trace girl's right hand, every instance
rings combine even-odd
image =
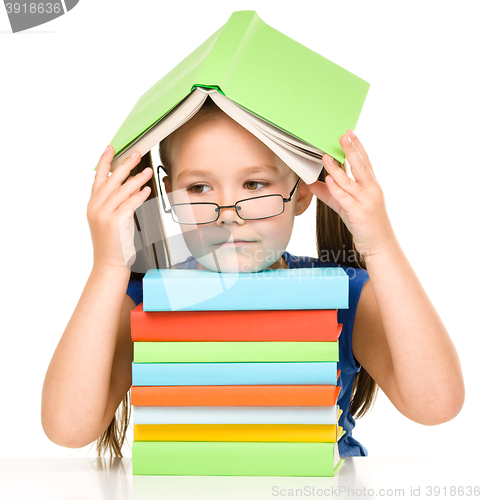
[[[133,153],[119,165],[113,173],[109,176],[114,151],[113,147],[109,145],[100,159],[97,168],[89,202],[87,208],[87,216],[93,244],[94,258],[94,266],[111,266],[130,269],[135,260],[134,233],[134,222],[133,218],[134,210],[140,206],[148,197],[150,193],[150,187],[146,186],[140,191],[140,187],[152,177],[152,168],[147,168],[122,184],[134,167],[139,163],[141,156],[137,151]]]

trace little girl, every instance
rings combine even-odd
[[[371,406],[380,387],[400,412],[410,419],[424,425],[436,425],[451,420],[460,412],[464,401],[464,383],[459,359],[450,337],[401,248],[388,218],[382,190],[376,178],[369,158],[358,137],[350,130],[339,139],[355,179],[347,175],[345,166],[325,154],[323,158],[324,169],[315,183],[307,185],[264,144],[225,114],[208,98],[197,114],[160,143],[160,155],[165,175],[162,179],[170,204],[176,203],[176,193],[186,193],[190,202],[213,202],[222,207],[214,220],[195,226],[180,223],[185,241],[193,256],[176,266],[172,265],[167,245],[149,247],[135,256],[152,268],[176,267],[209,270],[256,272],[269,268],[341,266],[349,276],[349,309],[338,311],[338,321],[344,325],[339,341],[340,393],[338,403],[343,410],[339,424],[347,431],[339,443],[340,456],[366,456],[368,450],[353,437],[354,419],[363,416]],[[125,256],[126,233],[119,233],[120,221],[146,201],[157,197],[150,155],[131,154],[109,177],[113,148],[109,145],[98,163],[87,212],[94,252],[93,268],[78,303],[55,351],[45,377],[42,398],[42,424],[47,437],[61,446],[78,448],[97,440],[97,452],[109,451],[120,458],[130,416],[131,363],[134,358],[130,332],[130,311],[142,301],[142,273],[130,272],[133,261]],[[285,251],[291,236],[295,217],[307,209],[314,194],[317,198],[317,245],[319,258],[297,257]],[[280,214],[260,214],[263,218],[244,218],[235,206],[237,201],[270,194],[281,194],[285,200]],[[211,259],[214,249],[219,259],[215,267]],[[160,234],[164,234],[162,219],[157,220]]]

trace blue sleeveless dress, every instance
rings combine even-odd
[[[341,372],[338,382],[341,388],[337,403],[343,411],[339,423],[346,432],[339,442],[339,452],[341,457],[358,456],[367,456],[368,452],[365,446],[358,441],[351,435],[355,425],[355,421],[349,410],[351,396],[355,375],[359,372],[361,367],[355,359],[352,352],[352,333],[357,305],[362,288],[369,277],[366,270],[322,261],[318,258],[292,255],[286,251],[282,254],[290,268],[323,267],[342,267],[349,277],[349,309],[338,309],[338,322],[344,324],[339,340],[339,357],[338,368]],[[137,305],[143,301],[142,288],[142,281],[132,281],[128,283],[127,293]],[[176,268],[197,269],[197,261],[191,256],[185,261],[175,266]]]

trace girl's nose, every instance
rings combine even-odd
[[[217,225],[230,224],[236,222],[241,225],[245,223],[245,221],[239,217],[234,207],[229,208],[221,208],[219,217],[216,223]]]

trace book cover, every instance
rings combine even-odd
[[[144,311],[142,302],[131,311],[131,337],[133,342],[190,341],[217,342],[234,341],[257,341],[310,342],[336,342],[342,330],[342,324],[337,322],[337,310],[331,309],[281,310],[250,310],[196,311]],[[195,324],[196,328],[191,327]]]
[[[117,155],[151,128],[187,96],[197,86],[214,88],[237,104],[269,123],[333,156],[340,161],[344,162],[344,154],[338,140],[346,130],[355,128],[370,85],[360,78],[319,54],[264,23],[253,9],[233,12],[228,21],[142,95],[117,132],[111,142]]]
[[[143,279],[143,311],[206,310],[243,310],[318,309],[348,309],[349,288],[348,277],[342,267],[312,267],[314,268],[268,269],[254,273],[228,273],[199,270],[173,269],[149,269]]]
[[[259,442],[222,442],[134,441],[132,448],[132,469],[134,475],[173,475],[238,476],[296,476],[333,477],[345,462],[339,456],[337,443]]]
[[[339,405],[333,406],[208,406],[181,406],[177,407],[169,406],[155,406],[149,407],[133,406],[133,424],[312,424],[335,425],[339,418]]]
[[[227,441],[274,442],[337,442],[342,435],[343,427],[335,425],[274,424],[164,424],[151,425],[134,424],[134,441]]]
[[[131,386],[131,405],[136,406],[290,406],[335,406],[341,387],[334,385],[235,385],[199,386]]]
[[[303,384],[336,385],[337,379],[337,362],[298,362],[212,363],[136,363],[132,362],[132,385],[139,386],[158,386],[169,385],[173,386],[200,385],[256,385],[279,384]]]
[[[334,342],[234,342],[227,341],[220,342],[198,341],[200,342],[134,342],[134,363],[193,362],[284,362],[339,361],[338,341]]]

